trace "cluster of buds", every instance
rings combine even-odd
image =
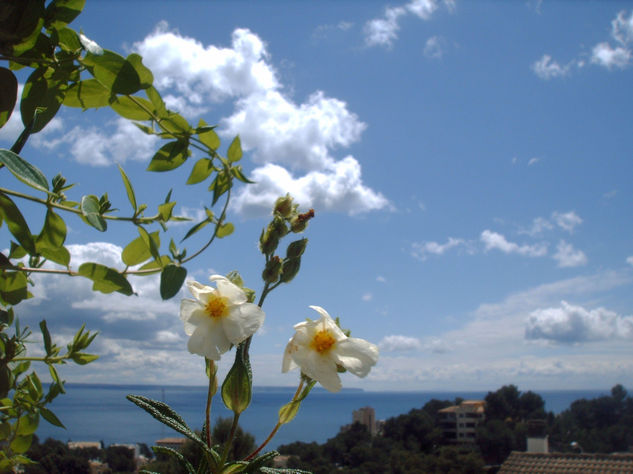
[[[266,265],[262,274],[262,278],[266,284],[286,283],[292,280],[299,271],[301,257],[306,248],[308,239],[304,238],[293,242],[287,247],[286,257],[282,259],[275,253],[281,239],[290,233],[299,233],[305,230],[310,219],[314,217],[314,210],[312,209],[305,213],[299,213],[297,204],[293,203],[293,198],[288,194],[277,199],[274,206],[272,220],[260,235],[259,246],[260,250],[266,257]]]

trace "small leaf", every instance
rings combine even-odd
[[[196,233],[200,230],[207,225],[212,222],[212,217],[208,217],[208,218],[196,224],[187,232],[185,236],[182,240],[184,241],[185,240],[192,235]]]
[[[231,188],[231,179],[226,170],[222,170],[217,173],[216,177],[213,181],[209,188],[210,191],[213,191],[213,198],[212,202],[214,206],[219,198]]]
[[[78,270],[78,274],[93,281],[93,290],[102,292],[107,294],[115,291],[129,296],[133,294],[133,290],[130,284],[122,274],[113,269],[97,263],[88,262],[81,265]]]
[[[168,264],[161,272],[160,293],[163,300],[170,299],[178,293],[183,284],[187,274],[187,270],[183,267],[172,264]]]
[[[119,96],[116,101],[112,102],[110,106],[114,111],[123,117],[132,120],[148,121],[153,118],[150,112],[153,108],[151,103],[145,99],[135,96],[127,97],[129,96]]]
[[[63,105],[70,107],[76,107],[84,109],[108,106],[110,102],[111,92],[96,79],[87,79],[71,85],[67,90],[64,98]]]
[[[167,117],[159,122],[162,128],[163,128],[169,133],[175,134],[179,135],[184,133],[187,134],[191,133],[192,129],[187,120],[179,114],[172,112],[168,112]]]
[[[122,252],[121,257],[123,262],[128,266],[133,266],[141,263],[149,259],[151,255],[149,248],[141,237],[137,237],[126,246]],[[158,232],[156,232],[157,236],[158,238]]]
[[[137,204],[135,194],[131,183],[128,177],[121,166],[119,164],[119,169],[126,191],[128,199],[134,211],[138,210],[137,209]]]
[[[19,418],[17,422],[17,429],[16,433],[23,436],[32,435],[36,431],[39,424],[39,415],[35,414],[28,414]]]
[[[176,202],[168,202],[158,206],[158,213],[160,214],[161,218],[162,221],[167,222],[171,218]]]
[[[166,106],[159,93],[153,86],[152,86],[145,89],[145,92],[148,98],[151,102],[153,106],[153,112],[160,118],[166,118],[168,115],[167,111]]]
[[[85,64],[92,67],[92,73],[96,79],[113,93],[125,95],[130,95],[135,93],[141,89],[141,80],[133,65],[118,54],[105,49],[101,55],[89,52],[84,59]]]
[[[139,233],[145,244],[149,250],[152,257],[156,260],[160,260],[160,255],[159,251],[160,241],[156,242],[156,240],[150,236],[150,235],[143,227],[139,226],[137,229]]]
[[[4,149],[0,149],[0,163],[4,164],[13,175],[21,181],[31,187],[48,193],[49,188],[47,179],[39,169],[28,162],[12,151]]]
[[[49,355],[51,354],[51,339],[50,334],[47,327],[46,320],[42,320],[39,324],[43,336],[43,340],[45,348],[46,354]]]
[[[51,411],[48,409],[44,407],[40,407],[40,413],[41,415],[46,421],[55,426],[60,427],[65,429],[66,428],[56,415]]]
[[[167,255],[162,255],[159,261],[154,260],[142,266],[139,270],[144,272],[151,270],[155,270],[155,272],[149,273],[144,273],[141,275],[148,275],[160,272],[168,264],[172,263],[172,259]]]
[[[64,220],[50,208],[47,211],[44,225],[36,241],[36,244],[38,252],[45,248],[50,249],[57,249],[63,246],[64,242],[65,242],[67,229]]]
[[[190,154],[187,142],[182,140],[169,142],[162,146],[153,157],[147,169],[149,171],[168,171],[176,168],[183,164]]]
[[[213,162],[207,158],[203,158],[198,160],[194,166],[186,183],[187,184],[196,184],[205,180],[210,176],[214,169]]]
[[[241,165],[239,165],[231,168],[231,174],[238,180],[247,184],[254,184],[255,182],[250,180],[246,177],[242,171],[242,169]]]
[[[9,119],[15,107],[18,91],[18,82],[13,72],[6,68],[2,67],[0,69],[0,127],[4,126]]]
[[[28,298],[28,290],[27,286],[28,282],[26,275],[22,272],[15,272],[3,271],[0,275],[0,300],[4,301],[6,304],[15,305]]]
[[[40,255],[46,259],[56,263],[67,267],[70,263],[71,257],[69,251],[65,247],[51,248],[44,247],[43,249],[38,247],[37,251]]]
[[[85,0],[54,0],[46,8],[47,27],[52,28],[58,28],[72,22],[81,12],[85,4]]]
[[[226,223],[220,226],[219,226],[216,232],[216,236],[219,238],[223,238],[230,235],[234,232],[234,225],[231,223]]]
[[[97,355],[83,353],[79,352],[76,352],[72,354],[71,359],[76,363],[80,365],[85,365],[99,358],[99,356]]]
[[[230,162],[237,162],[242,158],[242,154],[241,141],[238,134],[234,139],[230,145],[227,153],[227,157]]]
[[[81,211],[87,222],[98,230],[103,232],[107,229],[107,225],[100,213],[100,208],[99,199],[93,195],[82,196],[81,205]]]
[[[10,450],[17,454],[22,454],[28,451],[29,447],[31,446],[33,434],[22,436],[16,436],[10,444]]]
[[[136,53],[132,53],[127,57],[127,61],[131,64],[138,75],[140,80],[140,84],[142,89],[146,89],[152,86],[154,78],[152,72],[146,67],[142,63],[142,57]]]
[[[213,129],[213,127],[207,127],[206,123],[201,119],[198,125],[197,133],[200,141],[208,147],[213,150],[217,150],[221,143],[219,138],[217,134]]]
[[[24,218],[15,203],[7,196],[3,193],[0,193],[0,214],[7,225],[9,230],[23,248],[28,252],[33,255],[36,253],[35,243],[34,242],[29,228]]]

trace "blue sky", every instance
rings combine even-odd
[[[255,246],[274,197],[290,191],[305,210],[313,206],[316,216],[305,235],[311,240],[298,278],[270,295],[264,307],[268,319],[252,344],[255,385],[294,385],[298,375],[280,373],[282,352],[296,322],[314,315],[307,305],[321,305],[359,336],[380,345],[381,359],[367,379],[344,378],[344,385],[374,390],[491,390],[512,382],[522,389],[609,388],[618,382],[627,385],[633,375],[633,282],[631,125],[633,64],[633,2],[472,2],[419,0],[407,2],[155,2],[91,1],[73,25],[103,47],[121,52],[139,52],[154,73],[155,83],[172,108],[197,123],[198,117],[216,125],[225,144],[238,133],[245,149],[244,168],[257,184],[239,189],[230,212],[237,233],[212,248],[189,267],[191,276],[205,283],[209,274],[240,270],[248,286],[259,290],[262,259]],[[203,384],[201,358],[186,353],[186,337],[177,312],[181,295],[167,303],[159,301],[156,278],[134,280],[137,297],[93,294],[85,281],[44,277],[34,287],[35,298],[21,306],[22,318],[34,326],[45,316],[53,333],[65,338],[83,322],[102,333],[94,344],[102,359],[86,367],[62,369],[66,379],[77,382]],[[180,214],[195,217],[211,197],[204,187],[184,186],[190,167],[164,175],[143,172],[157,144],[109,111],[64,111],[28,144],[23,153],[51,176],[62,170],[81,194],[108,192],[116,208],[129,209],[116,165],[121,164],[134,182],[140,201],[157,204],[172,186]],[[117,255],[136,230],[116,225],[106,236],[69,217],[74,265],[91,258],[122,267]],[[21,129],[18,114],[0,132],[1,145],[8,148]],[[227,371],[233,356],[224,357],[220,372]],[[176,225],[172,233],[180,237],[188,228]]]

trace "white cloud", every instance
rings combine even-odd
[[[531,67],[534,73],[540,78],[546,80],[563,77],[569,74],[569,65],[562,66],[549,55],[545,54],[541,59],[533,63]]]
[[[402,17],[411,14],[423,20],[429,20],[438,7],[438,2],[435,0],[413,0],[402,6],[385,8],[383,17],[370,20],[364,26],[365,42],[367,46],[381,46],[391,48],[398,37],[398,32],[400,28],[400,21]],[[454,2],[449,0],[444,2],[449,11],[454,11]]]
[[[552,257],[558,262],[558,266],[562,268],[582,266],[587,263],[587,256],[580,250],[575,249],[572,245],[562,240],[558,244],[557,251]]]
[[[378,344],[380,350],[386,352],[399,352],[416,351],[422,349],[422,345],[419,339],[412,337],[401,335],[390,335],[384,337]]]
[[[497,249],[507,254],[515,253],[520,255],[532,257],[541,257],[547,254],[547,247],[545,244],[525,245],[519,245],[513,242],[508,242],[503,235],[489,230],[484,230],[480,237],[485,246],[485,250]]]
[[[254,170],[251,176],[255,183],[244,188],[232,201],[233,208],[248,216],[262,215],[269,212],[272,203],[279,196],[288,192],[305,208],[313,208],[317,211],[334,211],[347,213],[351,215],[389,207],[389,201],[383,196],[362,184],[360,164],[352,157],[348,156],[342,160],[331,164],[324,172],[313,171],[296,179],[286,168],[273,164],[267,164]]]
[[[627,263],[633,266],[633,256],[629,256],[626,260]]]
[[[591,62],[610,69],[617,68],[624,69],[629,65],[632,55],[631,50],[620,46],[613,48],[608,42],[602,42],[595,46],[592,51]]]
[[[560,306],[537,310],[531,313],[526,324],[525,335],[526,339],[543,339],[558,342],[570,343],[605,340],[620,338],[630,339],[633,335],[633,316],[620,316],[614,312],[601,308],[588,310],[580,306],[573,306],[562,300]]]
[[[553,229],[552,223],[547,219],[540,217],[538,217],[533,220],[532,226],[529,230],[520,232],[533,236],[540,234],[544,231]]]
[[[442,255],[449,249],[467,244],[463,239],[449,237],[446,243],[442,244],[433,241],[423,242],[414,242],[412,245],[411,255],[422,261],[426,260],[429,254],[438,255]]]
[[[424,51],[424,55],[428,58],[435,59],[439,59],[443,56],[444,50],[444,46],[442,38],[435,36],[428,39],[425,44]]]
[[[618,42],[623,45],[633,42],[633,10],[630,14],[628,19],[624,16],[626,15],[625,11],[620,11],[616,17],[612,22],[612,37]]]
[[[373,297],[372,293],[368,292],[366,293],[364,293],[361,298],[363,301],[368,302],[372,300],[373,298]]]
[[[531,166],[539,162],[541,159],[537,157],[534,157],[530,159],[527,164],[529,165],[527,166]]]
[[[552,218],[557,225],[568,232],[572,233],[575,227],[583,222],[582,218],[580,218],[574,211],[570,211],[566,213],[553,212]]]

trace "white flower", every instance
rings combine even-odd
[[[366,376],[371,368],[378,360],[378,347],[362,339],[347,337],[330,316],[323,308],[316,306],[309,306],[322,316],[316,321],[309,320],[295,325],[296,334],[290,339],[285,350],[282,366],[282,373],[298,366],[305,375],[321,383],[323,387],[332,392],[338,392],[341,388],[341,383],[338,373],[337,367],[341,366],[357,376],[362,377]]]
[[[188,350],[192,353],[200,355],[212,360],[219,360],[221,355],[230,349],[231,344],[237,345],[255,333],[263,323],[265,315],[259,306],[247,302],[247,298],[243,290],[221,275],[213,275],[209,279],[216,283],[216,288],[203,285],[195,281],[188,281],[186,285],[195,299],[182,299],[179,316],[184,323],[185,334],[191,336],[188,342]]]

